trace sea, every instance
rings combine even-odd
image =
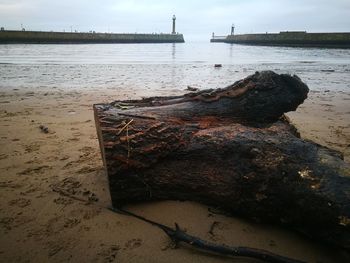
[[[152,95],[178,93],[190,86],[200,89],[217,88],[223,88],[257,71],[266,70],[272,70],[278,73],[296,74],[307,84],[311,90],[330,90],[346,92],[350,92],[350,49],[306,48],[254,46],[221,43],[199,42],[185,42],[187,43],[153,44],[52,44],[47,45],[35,44],[22,44],[0,45],[0,90],[11,89],[46,89],[57,88],[71,90],[112,90],[132,89],[136,92],[142,90],[148,90]],[[223,67],[213,67],[220,63]]]

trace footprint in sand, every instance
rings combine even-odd
[[[70,161],[64,165],[63,168],[63,169],[67,169],[73,167],[75,166],[73,165],[80,163],[79,161]]]
[[[1,181],[0,184],[0,189],[3,188],[10,188],[14,189],[21,188],[22,186],[22,185],[15,183],[12,181]]]
[[[86,154],[90,154],[94,152],[95,150],[95,148],[87,146],[85,146],[82,148],[78,150]]]
[[[92,192],[86,189],[81,189],[81,185],[82,185],[79,181],[74,178],[70,177],[68,177],[61,181],[51,185],[50,186],[53,191],[65,197],[83,202],[96,202],[99,200],[95,193]]]
[[[18,113],[8,112],[5,111],[5,115],[0,117],[3,117],[1,118],[10,117],[14,117],[18,115]]]
[[[78,150],[83,153],[79,156],[81,160],[82,159],[88,157],[91,155],[96,153],[94,148],[87,146],[84,147]],[[88,159],[90,159],[89,157]]]
[[[70,138],[66,140],[68,142],[72,142],[81,140],[79,138],[73,137],[75,138]]]
[[[6,229],[6,230],[10,230],[12,229],[12,225],[14,221],[14,218],[10,217],[2,217],[4,218],[0,218],[0,226]]]
[[[116,245],[112,245],[102,249],[102,251],[98,253],[96,258],[94,262],[101,262],[105,263],[110,262],[114,262],[118,252],[120,249],[120,247]],[[100,245],[103,247],[106,245],[102,244]]]
[[[86,174],[94,172],[98,170],[98,168],[89,166],[85,166],[83,167],[78,170],[77,171],[78,174]]]
[[[79,212],[83,215],[83,219],[88,220],[89,220],[97,216],[101,213],[101,210],[97,209],[92,209],[90,210],[83,211]]]
[[[35,185],[29,185],[24,191],[20,192],[20,195],[25,195],[37,192],[39,189],[40,188],[33,186]]]
[[[78,137],[80,137],[84,134],[80,132],[75,132],[74,131],[73,136]]]
[[[27,153],[32,153],[32,152],[40,150],[40,148],[42,144],[37,142],[27,145],[24,146],[26,154]]]
[[[81,220],[77,218],[67,218],[69,219],[65,220],[64,227],[67,228],[72,228],[78,225],[79,223],[80,225]]]
[[[73,203],[73,200],[69,198],[60,197],[55,199],[54,200],[53,202],[59,205],[63,205],[65,206],[69,205]]]
[[[42,174],[46,172],[48,170],[53,168],[51,166],[47,166],[45,165],[43,166],[31,167],[24,170],[16,174],[21,175],[38,174]]]
[[[25,164],[39,164],[42,162],[40,161],[36,158],[34,159],[32,159],[25,162]]]
[[[75,194],[81,186],[81,184],[78,180],[74,179],[76,178],[68,177],[59,182],[55,184],[51,185],[51,188],[58,191],[59,190],[61,190],[71,194]]]
[[[48,256],[51,257],[55,255],[61,251],[61,250],[65,248],[61,245],[57,244],[55,245],[50,245],[49,249]]]
[[[137,248],[141,246],[142,244],[142,240],[138,238],[139,239],[132,239],[126,242],[124,246],[124,250],[129,250]]]
[[[62,161],[69,159],[69,156],[67,155],[62,156],[59,160]]]
[[[3,160],[8,158],[9,156],[6,154],[0,154],[0,160]]]
[[[33,221],[36,219],[25,216],[18,216],[18,214],[15,218],[11,217],[6,217],[0,218],[0,227],[2,227],[6,230],[10,230],[12,229],[28,223]]]
[[[19,198],[17,199],[11,200],[9,203],[10,206],[16,206],[22,208],[29,206],[31,203],[32,202],[28,199],[23,198]]]
[[[66,217],[62,215],[49,219],[47,222],[45,231],[44,235],[47,236],[55,235],[63,231],[67,228],[72,228],[80,224],[80,219],[76,218],[64,218]]]

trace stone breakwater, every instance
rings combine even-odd
[[[13,44],[18,43],[47,44],[54,43],[52,44],[67,43],[71,44],[88,43],[183,43],[184,39],[182,34],[144,34],[114,33],[95,33],[55,32],[33,31],[9,31],[0,31],[0,44]]]
[[[284,32],[276,33],[254,34],[229,35],[225,37],[218,37],[220,38],[214,36],[211,40],[211,42],[219,42],[240,44],[257,45],[281,46],[316,47],[323,47],[346,48],[350,48],[350,33],[308,33],[304,31],[296,31],[292,32],[286,31]]]

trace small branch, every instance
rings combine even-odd
[[[183,242],[188,244],[196,248],[207,251],[222,255],[228,256],[232,256],[247,257],[252,258],[259,259],[266,262],[275,263],[303,263],[303,261],[296,260],[275,254],[265,250],[258,249],[247,247],[231,247],[224,245],[219,245],[214,243],[208,242],[197,237],[189,235],[182,230],[176,222],[175,225],[175,229],[171,228],[167,226],[153,221],[123,209],[119,208],[110,208],[111,211],[118,213],[123,214],[134,217],[153,225],[158,227],[164,231],[175,243]]]
[[[117,134],[118,135],[120,135],[122,131],[130,125],[133,121],[133,119],[132,119],[122,127]]]

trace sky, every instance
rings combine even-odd
[[[10,30],[21,30],[21,25],[27,30],[58,31],[72,31],[87,32],[91,30],[97,32],[134,33],[171,32],[172,14],[176,14],[176,31],[184,34],[185,40],[209,40],[213,31],[217,35],[226,35],[230,33],[231,25],[235,23],[235,33],[258,33],[301,30],[311,32],[350,32],[350,0],[210,0],[84,0],[0,0],[0,26]]]

